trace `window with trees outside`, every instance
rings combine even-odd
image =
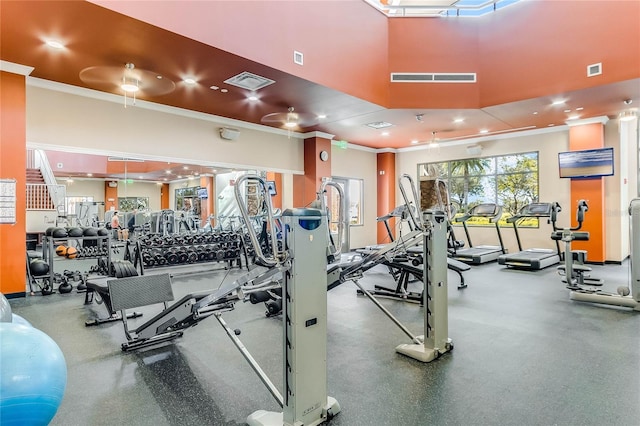
[[[443,162],[418,164],[418,176],[419,180],[439,178],[447,183],[450,202],[457,217],[476,205],[483,203],[495,203],[503,207],[503,213],[499,225],[504,226],[511,226],[506,223],[506,219],[516,214],[524,206],[530,203],[538,201],[538,151],[500,156],[457,160]],[[538,219],[531,218],[518,223],[518,227],[538,227]],[[489,225],[488,220],[468,222],[468,225]]]

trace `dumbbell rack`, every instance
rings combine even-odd
[[[231,268],[235,264],[242,269],[242,255],[248,265],[248,259],[242,235],[236,232],[213,232],[211,233],[193,233],[164,236],[160,234],[150,234],[143,236],[133,243],[128,241],[124,256],[129,258],[142,276],[146,268],[177,267],[185,265],[193,265],[224,262]]]
[[[49,273],[52,278],[54,275],[54,264],[55,246],[74,240],[78,242],[91,241],[96,241],[96,247],[100,247],[103,249],[96,253],[88,256],[84,255],[78,258],[68,259],[69,260],[103,259],[106,258],[106,265],[110,265],[111,261],[111,251],[110,236],[93,236],[71,237],[65,237],[55,238],[48,236],[43,236],[43,259],[49,263]]]

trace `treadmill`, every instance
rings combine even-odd
[[[452,256],[455,259],[470,264],[476,265],[494,261],[501,255],[506,254],[499,227],[498,222],[502,214],[502,207],[492,203],[483,203],[474,207],[466,214],[455,219],[455,222],[462,223],[469,246],[467,249],[456,249]],[[478,218],[489,219],[489,222],[494,224],[498,235],[499,242],[499,246],[486,245],[474,246],[472,244],[467,225],[468,220]]]
[[[556,250],[539,248],[522,249],[521,241],[519,235],[517,223],[526,218],[548,218],[548,224],[551,219],[555,203],[532,203],[525,206],[515,215],[506,221],[512,224],[516,236],[519,252],[510,254],[504,254],[498,257],[498,264],[514,268],[530,270],[540,270],[560,262],[561,258],[559,242],[555,240]]]

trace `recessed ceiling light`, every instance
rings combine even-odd
[[[210,89],[214,90],[218,90],[220,88],[217,86],[213,85],[209,87],[211,88]]]
[[[87,173],[88,178],[89,177],[92,177],[94,175],[91,173]]]
[[[571,109],[566,109],[565,108],[564,113],[568,113],[571,112]]]
[[[574,120],[580,118],[580,115],[576,114],[570,116],[569,115],[568,120]]]
[[[166,174],[171,174],[171,170],[166,170]]]
[[[389,136],[389,132],[385,132],[387,131],[383,132],[380,134],[383,136]]]
[[[579,107],[575,109],[577,110],[575,111],[581,111],[585,108],[581,107]]]
[[[143,176],[138,176],[138,179],[143,179]]]
[[[183,166],[184,171],[185,170],[188,170],[190,168],[187,166]]]
[[[564,104],[566,101],[563,99],[559,99],[554,101],[553,101],[551,105],[555,106]]]
[[[257,101],[258,99],[258,97],[254,95],[252,95],[247,98],[247,99],[251,101]]]
[[[478,132],[481,134],[485,134],[489,132],[490,131],[486,129],[482,129]]]
[[[195,85],[197,83],[195,79],[191,78],[186,78],[183,80],[185,84],[191,85]]]
[[[167,178],[163,178],[163,181],[167,181]]]
[[[319,114],[317,117],[320,119],[325,119],[327,116],[324,114]]]
[[[227,93],[228,91],[228,89],[221,89],[220,91],[223,93]]]
[[[455,123],[460,123],[464,122],[464,118],[457,118],[452,121]]]
[[[418,140],[413,140],[412,139],[411,144],[417,144],[418,142]]]
[[[538,113],[539,112],[535,111],[534,110],[533,115],[537,115]]]
[[[554,124],[548,124],[548,127],[553,127],[556,125]]]
[[[297,126],[297,123],[295,122],[287,122],[284,124],[285,126],[286,127],[292,128]]]
[[[182,175],[178,175],[177,178],[180,179],[182,178]]]
[[[45,41],[46,45],[52,48],[57,49],[62,49],[65,47],[60,41],[51,39]]]

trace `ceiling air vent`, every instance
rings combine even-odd
[[[412,83],[476,83],[476,73],[391,73],[391,82]]]
[[[365,125],[374,129],[382,129],[390,127],[394,126],[393,125],[393,124],[386,122],[382,121],[378,121],[380,122],[373,122],[365,124]]]
[[[225,83],[251,91],[255,91],[263,88],[276,82],[275,81],[249,72],[243,72],[224,81]]]
[[[592,64],[587,66],[587,76],[590,77],[600,75],[602,74],[602,63],[595,63],[597,64]]]

